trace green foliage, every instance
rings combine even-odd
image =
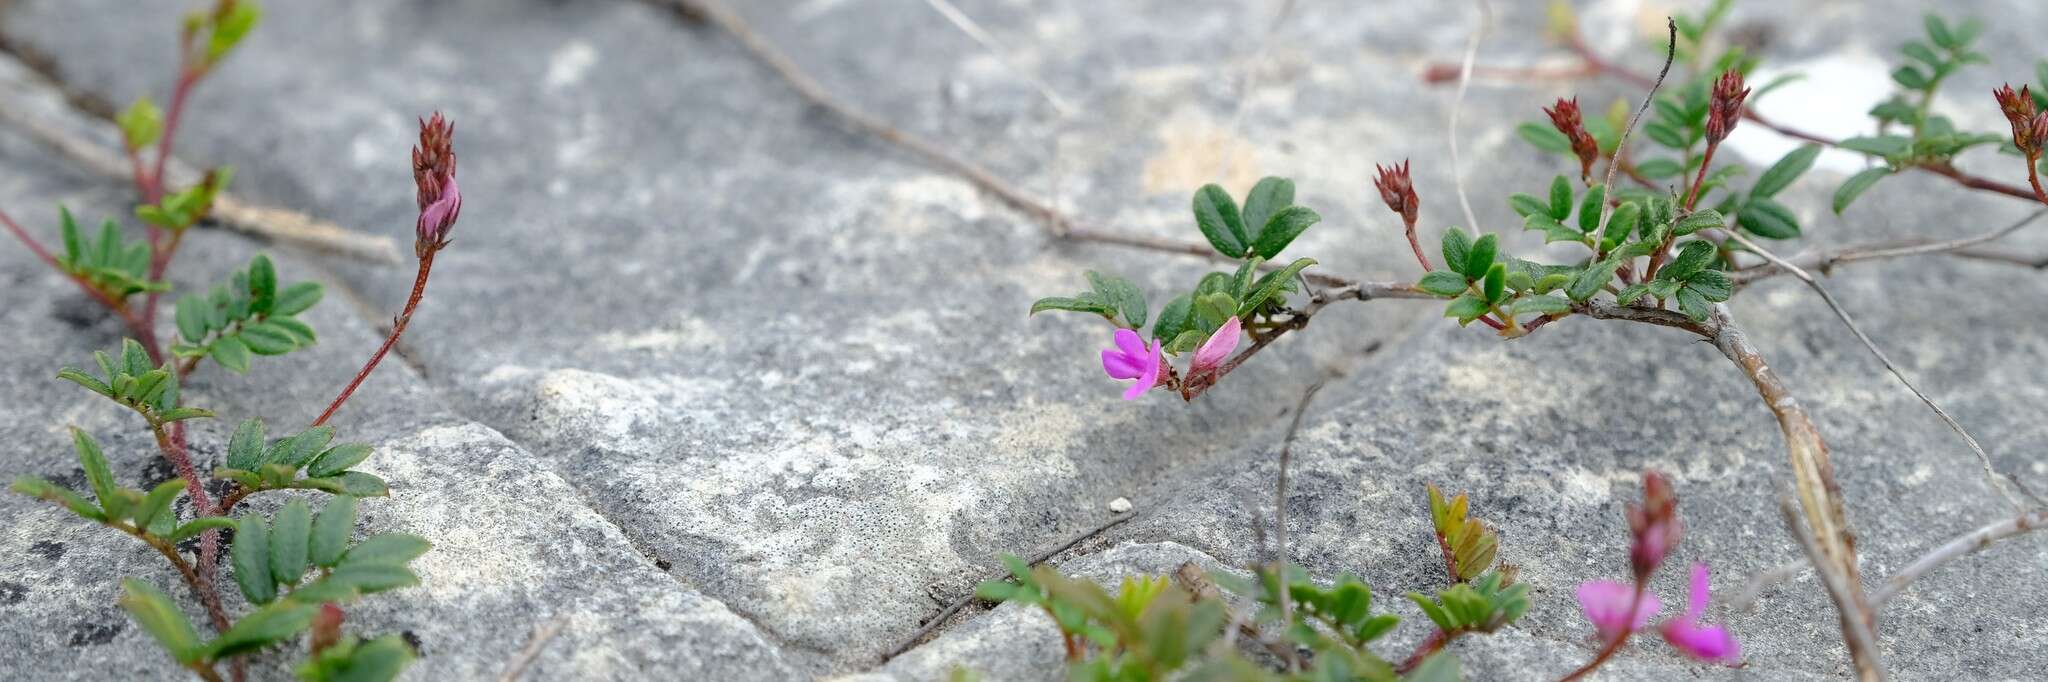
[[[119,227],[113,220],[104,221],[96,237],[83,236],[69,211],[60,205],[60,225],[64,250],[55,258],[64,271],[80,278],[96,291],[118,304],[135,293],[169,291],[169,283],[150,280],[151,246],[144,241],[124,242]]]
[[[1407,595],[1444,633],[1493,632],[1519,619],[1528,610],[1527,585],[1514,583],[1503,571],[1490,571],[1468,582],[1461,582],[1440,590],[1434,598],[1413,591]]]
[[[58,378],[73,382],[139,413],[154,426],[170,422],[213,416],[210,410],[180,406],[179,378],[175,369],[169,362],[160,367],[152,366],[146,352],[141,344],[132,339],[124,339],[119,359],[113,358],[103,351],[95,351],[95,359],[102,373],[99,378],[77,368],[65,367],[58,372]]]
[[[394,679],[418,656],[399,635],[386,635],[375,639],[366,641],[351,637],[320,651],[296,670],[298,677],[307,682],[357,682]]]
[[[1460,582],[1469,581],[1492,567],[1498,548],[1498,537],[1495,531],[1477,520],[1468,517],[1468,497],[1461,493],[1447,499],[1437,487],[1429,485],[1427,489],[1429,507],[1436,538],[1445,558],[1447,570],[1453,580]]]
[[[369,457],[371,447],[362,443],[329,444],[334,434],[333,427],[326,426],[314,427],[264,443],[265,427],[260,419],[248,419],[239,425],[229,442],[225,466],[216,470],[215,476],[235,481],[251,492],[290,489],[305,489],[356,497],[380,497],[388,495],[388,487],[382,479],[372,474],[348,469]]]
[[[161,137],[163,125],[162,113],[148,96],[141,96],[116,117],[116,121],[123,134],[124,145],[131,152],[137,151],[157,142]]]
[[[135,210],[137,217],[147,223],[175,232],[189,228],[210,214],[217,196],[233,178],[233,167],[222,167],[207,173],[200,182],[181,191],[167,193],[158,203],[139,205]]]
[[[185,358],[209,358],[233,372],[246,373],[252,356],[281,355],[316,343],[315,330],[296,316],[315,305],[323,297],[323,287],[316,282],[300,282],[281,287],[273,265],[265,254],[256,255],[245,270],[234,273],[229,282],[217,285],[206,295],[190,294],[178,298],[173,314],[182,341],[171,345],[172,354]]]

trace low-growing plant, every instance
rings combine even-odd
[[[1014,556],[1001,556],[1012,577],[980,583],[975,593],[984,599],[1039,607],[1059,627],[1072,680],[1095,682],[1129,682],[1175,679],[1232,680],[1454,680],[1460,677],[1458,661],[1442,651],[1447,644],[1466,635],[1491,633],[1515,623],[1529,608],[1528,587],[1515,581],[1516,568],[1493,563],[1499,537],[1489,526],[1466,516],[1467,499],[1462,493],[1447,501],[1433,485],[1426,490],[1439,544],[1450,534],[1445,586],[1432,595],[1412,591],[1405,596],[1426,615],[1432,629],[1413,653],[1396,663],[1381,657],[1369,646],[1398,626],[1399,616],[1373,610],[1373,594],[1365,582],[1347,573],[1326,585],[1316,583],[1300,565],[1265,563],[1251,567],[1249,577],[1204,572],[1191,563],[1175,576],[1127,577],[1114,595],[1092,581],[1066,577],[1048,565],[1033,566]],[[1237,613],[1214,584],[1252,605],[1251,613]]]
[[[172,191],[164,174],[188,95],[257,23],[261,10],[249,0],[218,0],[211,9],[187,15],[180,36],[180,69],[167,113],[144,96],[116,117],[134,174],[146,240],[126,241],[116,220],[106,220],[94,237],[83,234],[69,211],[60,209],[61,250],[53,253],[5,214],[0,221],[44,262],[69,277],[90,297],[123,320],[131,334],[115,352],[95,351],[96,371],[66,366],[57,375],[138,414],[177,477],[144,490],[121,485],[95,437],[74,427],[71,441],[91,497],[40,478],[21,475],[11,488],[145,543],[170,563],[207,615],[209,634],[202,634],[164,590],[144,580],[123,579],[118,602],[179,666],[204,680],[245,679],[245,656],[308,636],[309,656],[294,672],[305,680],[390,680],[415,658],[414,650],[395,634],[366,639],[343,633],[343,607],[366,595],[417,585],[419,578],[407,565],[430,549],[427,539],[395,532],[355,538],[359,500],[390,495],[386,481],[356,467],[372,455],[370,444],[335,441],[336,430],[325,424],[396,342],[422,297],[435,254],[445,246],[462,204],[455,178],[452,126],[438,114],[421,122],[420,142],[411,155],[419,215],[415,229],[419,270],[410,300],[381,347],[311,426],[269,437],[261,419],[242,421],[226,446],[225,460],[206,477],[189,452],[184,422],[216,417],[213,411],[188,404],[180,383],[207,359],[234,373],[247,373],[255,357],[284,355],[317,343],[317,334],[300,316],[321,301],[323,289],[317,282],[283,283],[272,260],[261,254],[204,293],[184,293],[174,304],[177,338],[164,345],[155,332],[159,297],[175,288],[163,277],[186,233],[205,220],[233,174],[218,168],[187,189]],[[229,538],[226,565],[249,610],[234,609],[224,600],[218,574],[221,544]],[[295,490],[270,514],[238,507],[254,493]],[[142,153],[154,144],[154,161],[146,165]],[[311,492],[327,496],[315,509]]]

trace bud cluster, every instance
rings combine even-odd
[[[417,225],[416,253],[421,257],[446,245],[449,232],[459,217],[462,200],[455,176],[458,159],[452,149],[453,125],[437,111],[431,118],[420,120],[420,142],[412,151],[412,164],[416,187],[416,198],[420,213]]]
[[[1706,138],[1709,144],[1716,144],[1728,136],[1740,119],[1744,101],[1751,91],[1744,86],[1743,76],[1738,70],[1730,69],[1717,80],[1712,91],[1706,128]]]
[[[1543,109],[1552,122],[1554,127],[1567,138],[1582,167],[1582,180],[1590,178],[1593,163],[1600,156],[1597,143],[1584,127],[1581,111],[1575,99],[1560,99],[1556,102],[1555,107]]]
[[[2037,112],[2034,99],[2028,87],[2024,86],[2016,92],[2008,84],[1994,91],[1994,95],[2011,126],[2014,145],[2031,160],[2037,160],[2041,155],[2044,142],[2048,142],[2048,112]]]
[[[1683,526],[1677,515],[1677,497],[1669,479],[1658,473],[1646,471],[1644,475],[1644,492],[1641,504],[1630,503],[1625,513],[1631,532],[1630,562],[1637,585],[1643,584],[1679,543],[1683,535]]]
[[[1419,217],[1419,197],[1414,190],[1409,169],[1409,162],[1404,160],[1402,164],[1395,166],[1375,166],[1378,172],[1374,184],[1388,208],[1402,217],[1405,225],[1412,228]]]

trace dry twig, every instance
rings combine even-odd
[[[1614,159],[1625,159],[1633,131],[1646,111],[1650,107],[1669,72],[1675,58],[1676,36],[1675,20],[1667,17],[1667,28],[1669,33],[1666,61],[1642,102],[1620,134],[1614,153]],[[1603,201],[1595,237],[1596,260],[1606,258],[1606,233],[1614,209],[1612,204]],[[1610,162],[1602,186],[1611,188],[1616,170],[1621,164],[1617,162]]]
[[[1797,520],[1798,515],[1789,496],[1781,494],[1778,499],[1778,505],[1783,523],[1816,568],[1822,581],[1838,610],[1846,644],[1860,679],[1866,682],[1878,682],[1885,678],[1876,638],[1871,628],[1872,617],[1867,607],[1862,604],[1852,575],[1846,575],[1829,566],[1824,558],[1826,553],[1809,530]]]
[[[498,677],[498,682],[515,682],[522,677],[527,669],[542,652],[547,644],[561,632],[568,622],[568,618],[558,618],[548,624],[536,627],[534,633],[520,654],[510,662],[502,674]]]
[[[1973,552],[1984,549],[1998,541],[2048,527],[2048,510],[2036,510],[2013,518],[1987,525],[1950,541],[1927,553],[1888,579],[1884,585],[1868,598],[1872,608],[1880,608],[1904,590],[1914,580],[1949,562]]]

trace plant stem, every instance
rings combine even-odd
[[[1988,547],[1998,541],[2048,527],[2048,510],[2037,510],[1985,526],[1952,540],[1929,552],[1896,573],[1879,589],[1869,596],[1872,609],[1880,608],[1904,590],[1912,581],[1953,560]]]
[[[1711,165],[1713,158],[1718,147],[1718,142],[1710,142],[1704,152],[1702,162],[1696,177],[1689,190],[1684,205],[1685,210],[1689,212],[1693,210],[1700,195],[1705,176]]]
[[[65,269],[57,259],[4,211],[0,211],[0,225],[3,225],[39,259],[71,280],[85,293],[122,319],[142,344],[153,362],[161,363],[161,356],[153,330],[149,324],[134,314],[123,301],[114,299],[94,286],[84,278]]]
[[[347,401],[396,343],[406,328],[411,317],[422,300],[433,262],[437,251],[429,249],[419,259],[419,267],[410,296],[387,338],[352,380],[311,425],[316,427],[325,423]]]
[[[1431,656],[1441,650],[1464,632],[1447,633],[1438,628],[1422,641],[1407,659],[1394,668],[1396,673],[1404,675],[1411,672]]]
[[[173,94],[165,116],[165,123],[158,141],[157,156],[147,184],[141,187],[146,204],[154,204],[161,201],[164,192],[166,166],[174,147],[174,141],[190,92],[205,72],[181,63],[180,76],[174,87]]]
[[[1433,266],[1419,245],[1415,222],[1404,220],[1406,237],[1418,262],[1425,273],[1433,271]]]
[[[173,544],[162,538],[147,534],[141,529],[129,524],[120,524],[117,528],[134,536],[148,544],[166,558],[178,571],[188,586],[202,603],[216,632],[225,632],[231,625],[218,593],[208,581],[203,580],[190,562],[186,560]]]

